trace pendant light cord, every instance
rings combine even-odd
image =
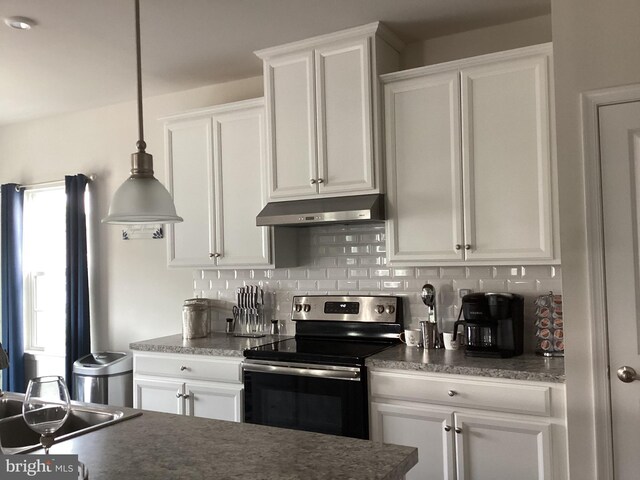
[[[139,152],[144,152],[146,148],[146,144],[144,140],[143,117],[142,92],[141,55],[140,24],[140,13],[139,0],[135,0],[135,10],[136,32],[136,48],[137,70],[137,97],[138,119],[139,138],[137,144],[136,143]]]

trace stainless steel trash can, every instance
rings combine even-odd
[[[87,355],[74,362],[73,373],[75,400],[92,403],[132,407],[133,394],[133,360],[130,354],[123,352],[100,352]]]

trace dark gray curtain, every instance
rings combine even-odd
[[[23,304],[22,242],[23,232],[23,207],[24,191],[16,189],[17,184],[5,184],[0,187],[0,223],[2,302],[2,344],[8,355],[10,364],[9,368],[2,372],[2,390],[17,392],[25,392],[24,377],[24,339]]]
[[[70,393],[73,389],[72,374],[72,368],[74,361],[90,353],[90,325],[87,247],[87,235],[85,205],[85,195],[88,178],[81,174],[77,175],[65,177],[65,191],[67,199],[66,220],[66,245],[67,251],[66,290],[66,380]],[[71,394],[76,399],[76,391]]]

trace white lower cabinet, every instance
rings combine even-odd
[[[242,421],[242,403],[243,387],[240,374],[242,358],[232,359],[225,357],[209,357],[189,355],[156,353],[134,353],[134,407],[147,410],[239,422]]]
[[[567,478],[566,414],[563,385],[538,382],[527,382],[496,379],[491,380],[433,374],[372,370],[371,375],[371,440],[418,447],[419,462],[406,476],[406,480],[485,480],[543,480]],[[523,395],[534,399],[526,404],[521,401]],[[492,390],[496,398],[495,402],[490,401]]]

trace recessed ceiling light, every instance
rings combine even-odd
[[[4,19],[5,24],[10,27],[15,29],[22,30],[28,30],[35,26],[36,22],[32,19],[25,17],[17,16],[9,17]]]

